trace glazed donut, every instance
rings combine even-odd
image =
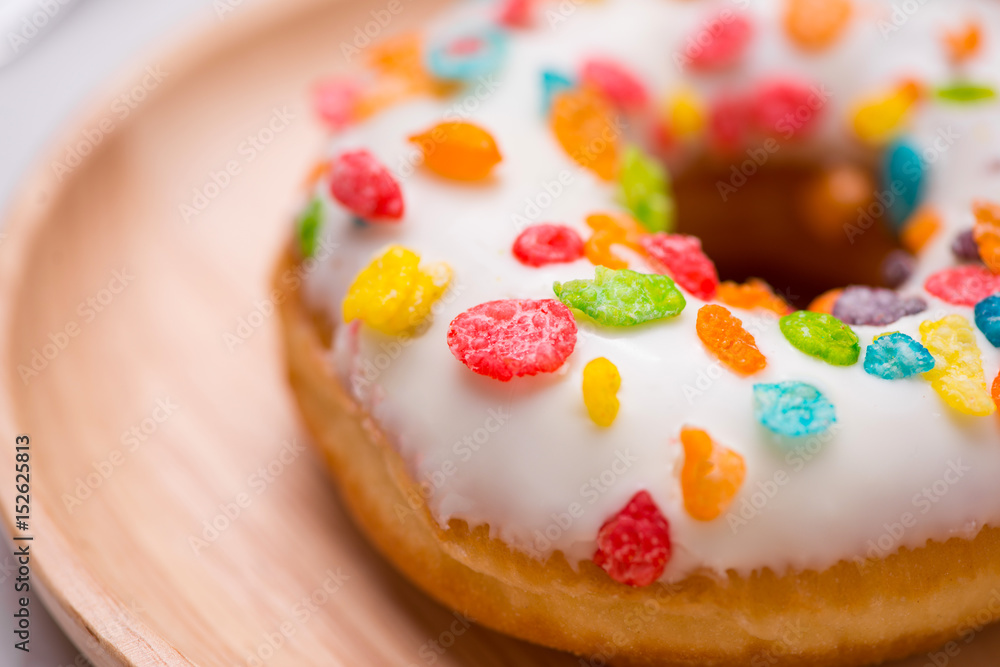
[[[368,63],[353,76],[324,81],[315,89],[318,114],[334,129],[331,148],[309,178],[306,202],[274,278],[291,385],[304,418],[358,524],[391,562],[434,598],[489,627],[583,656],[583,664],[800,665],[868,664],[971,638],[983,623],[1000,617],[1000,498],[994,488],[1000,465],[1000,115],[996,97],[1000,6],[985,1],[779,0],[716,2],[621,0],[559,2],[504,0],[464,4],[421,31],[356,51]]]

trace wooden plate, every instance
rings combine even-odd
[[[578,659],[512,640],[476,626],[428,600],[386,566],[353,529],[295,419],[281,365],[266,277],[286,234],[301,180],[322,145],[323,130],[311,120],[306,98],[311,82],[346,65],[340,50],[385,2],[278,0],[255,9],[236,7],[182,48],[140,64],[61,141],[24,187],[0,240],[0,431],[3,467],[0,490],[5,519],[12,527],[14,436],[24,432],[31,437],[32,488],[30,530],[34,587],[66,632],[96,665],[578,665]],[[443,4],[443,0],[408,0],[382,31],[386,35],[412,27]],[[947,664],[965,666],[991,664],[1000,636],[987,630]],[[905,663],[918,667],[930,658]]]

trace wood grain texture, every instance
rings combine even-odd
[[[22,432],[32,436],[32,570],[43,599],[61,625],[95,665],[577,665],[577,659],[517,642],[473,625],[458,635],[453,614],[425,597],[382,562],[351,525],[295,417],[284,379],[268,280],[297,202],[299,183],[321,146],[322,132],[307,112],[307,91],[316,78],[346,66],[339,47],[382,1],[277,0],[258,9],[239,9],[163,56],[142,60],[68,130],[23,189],[7,218],[0,250],[0,500],[9,525],[13,498],[13,437]],[[78,166],[57,178],[52,163],[107,119],[114,127]],[[1000,635],[989,629],[947,663],[964,667],[995,664]],[[124,120],[115,112],[112,100],[144,79],[147,65],[167,75]],[[241,168],[200,213],[185,221],[180,210],[232,160]],[[293,117],[251,161],[240,146],[286,107]],[[444,0],[409,0],[385,34],[410,28],[444,4]],[[21,380],[18,366],[31,367],[34,351],[52,353],[36,376]],[[205,522],[218,521],[218,534],[204,533]],[[904,664],[919,667],[929,661],[925,656]],[[451,645],[440,653],[429,642]]]

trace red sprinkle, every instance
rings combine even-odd
[[[399,220],[405,210],[401,191],[397,182],[390,172],[372,155],[366,149],[344,152],[332,161],[330,172],[330,191],[333,197],[360,218],[373,222]]]
[[[948,303],[958,305],[973,306],[990,295],[1000,292],[1000,276],[994,275],[987,268],[977,265],[964,265],[941,270],[931,275],[924,284],[926,291],[932,295]]]
[[[533,17],[532,14],[532,0],[505,0],[500,10],[498,18],[499,23],[510,28],[526,28],[531,26]]]
[[[746,51],[753,36],[753,25],[745,15],[723,11],[706,22],[688,39],[684,52],[692,69],[701,70],[711,70],[729,67],[737,63]]]
[[[513,254],[523,264],[537,267],[554,263],[565,263],[574,261],[584,256],[584,241],[576,231],[566,226],[551,224],[538,224],[526,228],[516,239],[513,246]]]
[[[782,79],[765,82],[756,91],[753,101],[753,121],[758,130],[771,136],[789,139],[807,134],[815,125],[821,114],[825,100],[815,87],[804,82],[787,79]]]
[[[728,152],[734,152],[740,150],[746,143],[749,130],[752,109],[748,99],[741,95],[729,92],[724,92],[714,99],[709,110],[708,127],[708,132],[711,142],[716,148]]]
[[[620,583],[637,587],[650,585],[661,576],[671,555],[671,545],[668,522],[658,509],[647,491],[641,491],[635,495],[621,511],[602,526],[597,537],[598,548],[592,560],[607,572],[610,577]]]
[[[565,305],[554,299],[540,300],[499,300],[480,304],[462,313],[451,322],[447,336],[448,346],[455,357],[474,372],[505,382],[515,377],[557,371],[576,347],[577,328],[573,315]]]
[[[703,252],[700,240],[693,236],[674,234],[657,233],[642,237],[640,242],[647,253],[655,269],[660,273],[669,275],[682,287],[693,295],[703,300],[711,300],[715,295],[719,280],[715,265]]]
[[[581,71],[581,80],[596,89],[618,108],[625,110],[639,109],[647,105],[649,98],[645,85],[630,71],[618,62],[609,59],[593,58],[585,62]]]
[[[342,78],[323,81],[316,85],[313,94],[313,102],[315,111],[322,120],[333,129],[338,130],[342,129],[353,121],[357,105],[362,93],[362,87],[356,80]]]

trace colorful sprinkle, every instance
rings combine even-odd
[[[586,88],[556,94],[553,101],[551,117],[552,128],[563,149],[580,165],[592,171],[607,182],[613,179],[618,168],[619,132],[615,125],[613,110],[600,95]]]
[[[640,490],[621,511],[602,525],[597,537],[597,549],[592,560],[616,582],[635,587],[647,586],[655,582],[662,574],[671,555],[670,527],[668,522],[656,506],[648,492]]]
[[[741,320],[732,315],[725,307],[714,304],[709,304],[702,307],[698,312],[696,324],[696,331],[703,344],[730,368],[740,374],[750,375],[766,368],[766,358],[760,351],[753,336],[744,328]]]
[[[492,26],[479,26],[465,29],[449,36],[431,45],[426,54],[426,66],[432,75],[440,79],[452,81],[472,81],[497,71],[503,62],[507,46],[507,39],[504,31]]]
[[[356,117],[357,106],[362,94],[361,85],[353,79],[347,78],[339,78],[324,81],[316,85],[313,94],[313,105],[318,116],[333,130],[340,130],[352,122]]]
[[[941,217],[935,209],[929,206],[924,206],[914,213],[904,227],[900,235],[900,241],[906,250],[915,255],[919,253],[942,228]]]
[[[977,54],[980,50],[982,39],[982,28],[978,21],[969,21],[958,30],[948,30],[944,36],[944,43],[950,59],[953,64],[962,64]]]
[[[621,378],[617,367],[606,358],[600,357],[589,362],[584,368],[582,384],[583,399],[589,415],[595,424],[602,427],[609,427],[614,421],[617,416],[620,406],[617,394],[621,384]]]
[[[635,146],[629,146],[624,152],[619,178],[622,199],[626,207],[647,231],[654,232],[667,231],[673,227],[675,212],[669,177],[664,168],[654,159],[646,155]]]
[[[886,207],[887,218],[896,230],[901,229],[920,204],[925,190],[925,173],[922,160],[916,148],[906,140],[900,138],[887,148],[883,165],[883,187],[891,191],[895,196]]]
[[[404,207],[401,189],[392,174],[367,150],[361,149],[342,153],[333,160],[329,175],[331,195],[353,213],[366,221],[373,222],[396,221],[403,217]]]
[[[451,322],[447,336],[449,349],[456,358],[474,372],[504,382],[516,377],[553,372],[559,369],[575,348],[577,335],[576,323],[570,311],[560,302],[550,299],[540,300],[499,300],[480,304],[462,313]]]
[[[708,114],[708,133],[710,142],[716,150],[730,153],[740,150],[746,144],[750,128],[752,111],[751,100],[745,96],[732,92],[724,91],[712,100]]]
[[[990,202],[978,201],[972,206],[976,221],[973,230],[973,238],[977,246],[979,259],[995,274],[1000,274],[1000,205]]]
[[[820,88],[809,83],[788,78],[765,81],[757,87],[752,99],[752,117],[754,125],[760,132],[776,138],[793,139],[809,134],[819,121],[826,101]]]
[[[884,259],[880,268],[880,271],[884,284],[890,288],[898,288],[908,281],[916,267],[916,258],[906,251],[897,249],[890,252]]]
[[[451,280],[451,270],[447,265],[440,263],[425,267],[420,267],[420,257],[412,251],[400,246],[391,246],[358,274],[348,291],[343,303],[343,316],[345,322],[360,320],[372,328],[388,335],[398,335],[412,331],[424,322],[430,314],[432,305],[443,293]]]
[[[689,89],[684,89],[669,98],[665,107],[665,126],[671,137],[685,140],[699,136],[704,129],[706,122],[706,112],[701,101],[694,91]]]
[[[610,102],[619,109],[628,111],[641,109],[648,104],[649,96],[645,86],[639,78],[620,63],[606,58],[592,58],[585,61],[581,69],[580,78],[583,84],[591,87],[598,91]]]
[[[755,416],[764,427],[779,435],[794,438],[824,433],[837,420],[834,406],[818,389],[811,385],[796,381],[785,381],[777,384],[754,384],[753,391]]]
[[[784,24],[791,41],[804,50],[811,51],[821,51],[831,46],[843,33],[852,14],[852,5],[850,0],[787,0]]]
[[[296,229],[296,236],[300,253],[303,258],[308,258],[313,256],[317,245],[319,233],[322,225],[323,211],[323,201],[319,198],[315,198],[310,203],[297,222]]]
[[[527,28],[531,26],[533,21],[533,0],[502,0],[501,7],[497,19],[500,24],[509,28]]]
[[[855,325],[883,326],[895,322],[903,317],[923,312],[928,306],[921,297],[902,297],[893,290],[860,286],[851,286],[846,288],[833,307],[832,315],[846,324]]]
[[[572,262],[584,256],[584,242],[577,232],[571,228],[563,225],[547,224],[538,224],[526,228],[516,239],[513,246],[513,254],[522,264],[537,267],[555,263],[565,263]]]
[[[932,370],[935,364],[934,358],[925,347],[908,335],[896,332],[880,336],[867,348],[864,361],[864,369],[868,374],[889,380],[903,379]]]
[[[463,181],[474,181],[486,179],[493,169],[502,159],[494,139],[488,131],[474,124],[462,121],[447,121],[438,124],[424,132],[410,136],[409,141],[419,146],[424,158],[424,164],[431,170],[439,175],[449,179]]]
[[[780,315],[785,315],[793,311],[792,307],[783,299],[775,294],[767,283],[759,279],[753,278],[742,284],[729,281],[720,283],[716,295],[719,300],[730,306],[745,309],[764,309]]]
[[[860,354],[860,347],[858,337],[848,326],[832,315],[803,311],[798,311],[780,318],[779,326],[784,336],[792,345],[804,353],[836,366],[849,366],[857,362]]]
[[[572,89],[575,85],[574,80],[565,74],[552,70],[542,70],[542,113],[547,116],[550,111],[554,97],[561,92]]]
[[[645,235],[645,231],[630,217],[601,213],[588,216],[586,220],[587,224],[594,232],[585,243],[584,250],[585,256],[596,266],[603,266],[613,269],[623,269],[628,267],[627,262],[613,253],[610,247],[614,244],[621,244],[637,252],[644,252],[640,241]]]
[[[980,262],[979,248],[975,240],[973,229],[969,229],[956,235],[950,247],[952,252],[956,259],[962,262]]]
[[[699,299],[709,300],[715,297],[719,281],[715,265],[703,252],[701,242],[696,236],[658,233],[642,237],[641,243],[649,258],[651,264],[658,272],[669,275],[683,288]]]
[[[997,376],[993,381],[991,389],[991,396],[998,410],[1000,410],[1000,372]]]
[[[673,280],[666,276],[637,273],[628,269],[614,270],[599,266],[595,270],[595,280],[575,280],[564,283],[556,282],[553,287],[556,296],[568,306],[581,311],[599,323],[609,326],[630,326],[642,323],[677,316],[684,308],[686,304],[683,294],[676,288]]]
[[[836,302],[843,293],[843,288],[836,288],[827,291],[813,299],[806,309],[812,312],[831,314],[834,306]]]
[[[751,21],[744,15],[727,10],[723,10],[703,23],[687,40],[682,57],[692,69],[703,71],[728,68],[736,64],[742,59],[752,40],[754,31]]]
[[[840,164],[820,171],[808,184],[803,192],[802,203],[803,217],[809,231],[818,239],[829,245],[842,244],[845,240],[845,228],[858,220],[858,209],[868,208],[877,187],[866,169],[857,166]]]
[[[934,369],[925,373],[925,377],[945,403],[963,414],[985,416],[994,413],[997,409],[987,388],[980,353],[973,328],[965,318],[955,313],[936,321],[925,321],[920,326],[922,342],[936,360]]]
[[[966,83],[956,83],[951,85],[946,86],[936,89],[935,93],[937,97],[945,101],[957,103],[973,103],[993,100],[996,96],[996,90],[991,86]]]
[[[877,96],[863,100],[855,109],[853,117],[853,127],[859,138],[871,144],[880,145],[888,141],[899,130],[906,120],[911,109],[922,95],[922,88],[914,82],[904,82],[886,94]]]
[[[683,428],[681,432],[681,441],[684,451],[684,462],[681,472],[681,486],[686,510],[691,517],[700,521],[711,521],[719,517],[731,503],[743,484],[746,474],[746,465],[741,455],[714,442],[707,432],[701,429]]]
[[[973,306],[980,301],[995,293],[1000,292],[1000,278],[982,266],[974,265],[965,265],[943,269],[933,274],[925,281],[924,289],[930,294],[950,304],[968,306]]]
[[[976,304],[974,310],[974,317],[976,325],[991,344],[995,347],[1000,347],[1000,295],[994,294]]]

